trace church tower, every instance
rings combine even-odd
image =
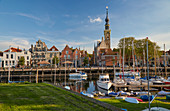
[[[110,38],[111,30],[109,28],[110,25],[109,24],[108,11],[108,6],[106,6],[106,16],[105,23],[106,21],[105,25],[105,29],[104,32],[105,42],[107,46],[107,48],[110,48]]]

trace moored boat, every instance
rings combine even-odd
[[[84,93],[83,91],[79,93],[85,96],[87,96],[93,98],[95,96],[89,93]]]
[[[170,95],[166,95],[166,99],[169,100],[170,100]]]
[[[135,98],[127,97],[126,96],[125,101],[132,103],[134,103],[138,104],[140,102]]]
[[[81,72],[71,73],[68,75],[71,77],[77,78],[75,77],[79,78],[83,77],[87,77],[87,74],[83,72],[79,71]]]
[[[123,96],[116,96],[115,99],[123,99],[123,100],[127,97]]]
[[[111,92],[107,95],[110,96],[118,96],[118,93],[114,92]]]
[[[102,74],[99,76],[99,80],[97,82],[97,86],[102,89],[108,91],[109,91],[110,87],[111,89],[112,83],[111,81],[110,83],[109,74]]]
[[[166,90],[170,90],[170,78],[169,76],[168,79],[163,81],[165,84],[165,85],[169,85],[169,86],[163,88]]]
[[[149,99],[148,95],[143,95],[139,97],[144,101],[148,101]],[[151,97],[150,95],[150,100],[151,102],[154,97],[153,94]]]
[[[157,95],[163,95],[161,96],[170,95],[170,92],[162,91],[161,91],[157,93],[159,94]]]

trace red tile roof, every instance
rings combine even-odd
[[[55,49],[55,51],[60,51],[54,46],[53,46],[49,49],[48,50],[48,51],[52,51],[52,49]]]
[[[20,49],[11,47],[11,52],[22,52],[22,50]],[[8,49],[3,52],[9,52],[9,49]]]

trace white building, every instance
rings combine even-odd
[[[9,51],[9,49],[4,51],[3,54],[2,61],[1,59],[2,63],[2,67],[9,67],[9,62],[11,67],[16,67],[18,64],[19,59],[22,57],[26,58],[25,59],[25,66],[29,66],[30,64],[31,56],[31,52],[27,51],[22,51],[21,49],[17,48],[15,48],[11,47]]]

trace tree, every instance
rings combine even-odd
[[[88,65],[88,60],[86,56],[83,61],[85,66],[87,63]]]
[[[143,49],[145,52],[145,57],[146,55],[146,51],[147,53],[146,46],[147,39],[141,39],[139,40],[135,40],[134,45],[135,50],[136,54],[135,52],[136,56],[141,57],[143,57]],[[161,54],[159,50],[160,50],[160,48],[156,43],[149,40],[148,41],[148,57],[150,61],[154,56],[154,46],[156,48],[156,52],[159,52],[157,53],[159,57]]]
[[[22,56],[19,60],[18,65],[23,66],[25,65],[25,58]]]
[[[124,55],[125,61],[127,60],[128,62],[128,58],[130,60],[131,55],[132,57],[132,41],[136,40],[135,39],[134,37],[128,37],[124,38],[123,38],[119,40],[119,45],[118,43],[119,50],[120,48],[122,53],[121,54],[123,57],[123,50],[124,40],[125,38],[125,57]]]
[[[54,56],[53,60],[52,58],[52,63],[54,64],[58,64],[59,62],[59,60],[57,56]]]
[[[146,45],[147,39],[141,39],[137,40],[133,37],[126,37],[125,40],[125,60],[128,60],[129,58],[129,61],[131,56],[132,58],[132,41],[134,41],[134,53],[136,57],[136,59],[140,60],[140,62],[143,58],[143,51],[145,51],[145,61],[146,59]],[[160,50],[160,48],[156,43],[149,40],[148,41],[148,56],[150,61],[154,56],[154,47],[156,47],[156,51],[158,56],[162,55],[161,54],[159,50]],[[118,43],[119,50],[120,48],[122,53],[123,51],[124,38],[123,38],[119,40],[119,45]],[[123,53],[120,54],[123,55]]]

